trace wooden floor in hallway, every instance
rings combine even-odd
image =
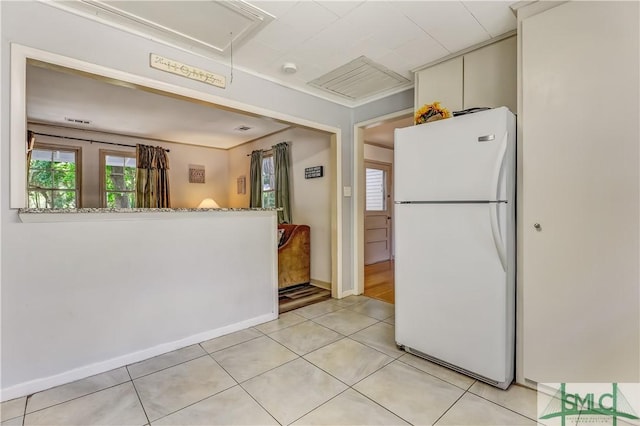
[[[364,266],[364,295],[373,298],[394,304],[395,299],[394,296],[395,292],[394,287],[394,261],[392,260],[382,262]]]

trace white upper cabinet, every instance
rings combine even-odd
[[[438,100],[442,106],[452,111],[461,110],[463,105],[463,57],[458,57],[428,68],[421,71],[416,74],[416,110],[425,104],[430,104]]]
[[[505,106],[515,113],[517,109],[517,74],[516,70],[517,64],[516,37],[511,37],[464,55],[463,92],[463,101],[464,109],[476,107],[496,107]]]
[[[516,37],[513,36],[425,69],[416,72],[415,95],[415,110],[423,105],[439,101],[443,107],[453,111],[476,107],[494,107],[505,106],[515,113],[517,109],[517,62]]]

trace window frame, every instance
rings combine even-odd
[[[100,161],[99,166],[99,176],[100,206],[103,208],[107,208],[107,192],[124,192],[136,194],[136,189],[129,191],[108,191],[106,188],[106,178],[105,174],[106,170],[106,158],[108,155],[135,159],[137,164],[136,151],[124,151],[116,150],[100,149],[99,152]],[[135,209],[135,206],[130,207]]]
[[[33,146],[33,150],[41,150],[60,151],[73,152],[75,156],[75,165],[76,163],[75,172],[76,176],[75,178],[76,208],[83,208],[82,185],[82,149],[80,146],[72,145],[61,145],[49,143],[38,142],[36,141]],[[32,208],[36,207],[29,207],[29,193],[31,189],[30,180],[31,163],[27,165],[26,188],[25,196],[26,194],[27,207]],[[53,191],[59,190],[58,188],[48,188]],[[53,208],[44,208],[48,210],[56,210]]]
[[[273,189],[267,190],[264,189],[264,183],[262,184],[262,188],[261,207],[265,209],[264,201],[264,197],[266,193],[274,193],[274,206],[269,208],[275,208],[275,197],[276,187],[275,170],[275,166],[272,152],[264,155],[262,159],[263,164],[261,164],[261,182],[263,182],[265,177],[264,170],[264,161],[270,159],[271,159],[273,174],[272,173],[273,179]]]

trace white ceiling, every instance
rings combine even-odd
[[[233,66],[291,87],[349,106],[356,106],[412,86],[414,69],[459,51],[490,40],[516,28],[516,19],[509,7],[514,1],[378,1],[316,1],[228,0],[220,3],[214,0],[122,2],[89,0],[48,3],[138,34],[143,33],[155,39],[229,64],[231,49],[222,42],[208,49],[210,38],[224,38],[219,28],[238,32],[233,49]],[[362,56],[408,79],[408,84],[352,100],[307,84]],[[233,13],[219,13],[217,4],[225,4],[229,10],[237,10],[237,25],[231,29],[230,19]],[[283,68],[284,63],[294,63],[298,69],[296,73],[286,73]],[[114,6],[129,13],[127,21],[122,13],[113,13]]]
[[[413,70],[421,66],[514,30],[517,22],[510,8],[512,1],[313,1],[229,0],[222,2],[211,0],[187,1],[125,1],[73,0],[47,3],[114,26],[229,64],[230,48],[223,34],[230,29],[234,31],[233,62],[235,67],[295,89],[348,106],[354,107],[408,88],[413,84]],[[27,84],[27,112],[29,120],[70,126],[65,118],[89,120],[92,124],[77,127],[221,148],[229,148],[286,128],[288,124],[267,118],[250,116],[149,92],[111,84],[91,78],[30,66]],[[409,83],[353,100],[329,92],[308,83],[362,56],[381,67],[408,79]],[[409,117],[405,122],[384,124],[365,131],[367,142],[392,146],[394,128],[412,124]],[[282,68],[284,63],[295,63],[297,73],[286,73]],[[234,130],[241,126],[253,128],[245,133]],[[125,13],[136,14],[134,21]],[[363,81],[366,87],[376,86]]]
[[[27,66],[27,116],[29,121],[91,130],[102,131],[182,143],[227,149],[290,127],[289,125],[269,118],[241,114],[217,108],[213,106],[189,101],[121,85],[117,85],[85,76],[32,65]],[[72,124],[65,119],[88,120],[88,124]],[[245,131],[236,130],[242,126],[251,127]]]
[[[404,128],[413,125],[413,114],[409,114],[408,116],[391,120],[384,121],[367,126],[364,130],[364,142],[367,143],[393,149],[394,145],[394,130],[397,128]]]
[[[252,4],[272,14],[277,18],[234,52],[234,64],[290,86],[326,97],[349,106],[369,101],[365,98],[355,103],[317,90],[306,83],[363,55],[413,81],[412,70],[435,60],[516,29],[516,19],[509,7],[514,2],[508,1],[269,1],[252,0]],[[286,74],[281,70],[284,62],[294,62],[299,70],[294,74]]]

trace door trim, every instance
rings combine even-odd
[[[392,120],[414,114],[414,108],[406,109],[380,116],[361,122],[355,123],[353,131],[354,139],[354,159],[353,168],[354,172],[352,192],[353,196],[353,209],[352,213],[353,227],[353,250],[352,265],[354,285],[353,294],[359,295],[364,293],[364,208],[365,204],[364,179],[365,175],[364,160],[364,127],[380,122]]]

